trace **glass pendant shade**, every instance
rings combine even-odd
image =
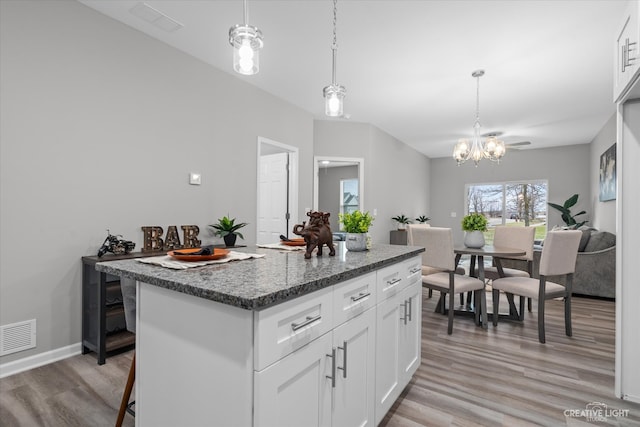
[[[247,75],[257,74],[259,71],[259,52],[263,45],[262,33],[259,29],[253,26],[245,25],[236,25],[230,28],[229,33],[229,41],[233,48],[233,69],[240,74]]]
[[[333,84],[328,86],[323,89],[323,93],[325,100],[325,115],[332,117],[342,117],[344,113],[344,98],[346,93],[346,89],[342,86]]]

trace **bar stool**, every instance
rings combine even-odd
[[[136,330],[136,280],[122,277],[120,281],[125,315],[125,321],[127,330],[135,334]],[[121,427],[124,419],[125,413],[126,412],[135,417],[135,412],[132,408],[136,401],[129,402],[135,379],[135,349],[134,352],[127,380],[123,394],[116,423],[116,427]]]

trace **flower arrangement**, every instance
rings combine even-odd
[[[483,214],[477,213],[471,213],[463,217],[461,224],[464,231],[487,231],[488,220]]]
[[[374,219],[368,212],[362,212],[358,210],[351,213],[339,213],[339,220],[342,225],[345,232],[350,233],[367,233]]]

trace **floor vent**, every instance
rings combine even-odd
[[[6,325],[0,326],[0,356],[6,355],[36,347],[36,319]]]

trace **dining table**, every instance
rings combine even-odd
[[[526,255],[526,251],[520,249],[501,246],[485,245],[480,248],[472,248],[461,245],[454,246],[455,260],[455,268],[457,268],[460,260],[463,255],[470,255],[469,275],[475,277],[485,282],[484,257],[488,256],[492,257],[500,277],[504,277],[504,272],[501,263],[501,258],[509,258],[522,256]],[[456,314],[473,314],[476,308],[471,301],[471,293],[468,294],[466,307],[461,293],[461,301],[462,309],[456,310]],[[507,295],[509,306],[509,314],[500,316],[513,320],[518,320],[519,316],[512,296]],[[443,295],[437,305],[436,311],[445,312]],[[478,267],[476,276],[476,262]],[[488,316],[493,315],[489,311]]]

